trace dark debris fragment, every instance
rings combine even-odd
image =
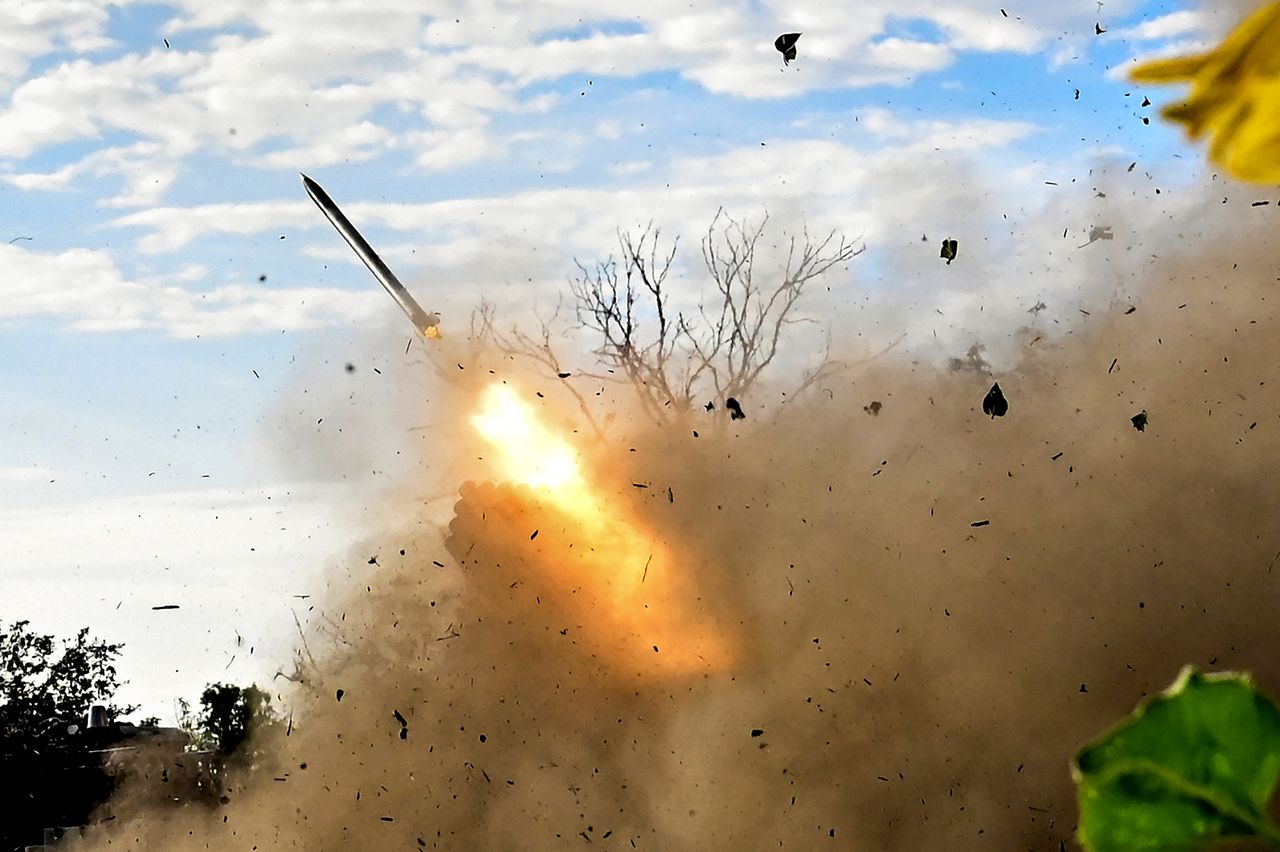
[[[797,49],[796,44],[802,33],[788,33],[778,36],[774,43],[777,50],[783,55],[784,65],[789,65],[789,62],[797,58]]]
[[[1006,416],[1009,408],[1009,405],[997,381],[992,386],[984,398],[982,405],[983,412],[993,418]]]
[[[883,407],[881,402],[872,400],[866,407],[865,405],[863,411],[873,416],[877,416]]]
[[[1145,409],[1132,417],[1131,421],[1135,429],[1140,432],[1143,432],[1148,423],[1148,416]]]
[[[730,412],[731,416],[731,420],[738,420],[745,419],[746,415],[742,410],[740,403],[734,398],[730,397],[725,402],[725,406]]]
[[[948,266],[957,257],[958,247],[958,241],[955,239],[943,239],[940,253],[940,257],[946,260]]]

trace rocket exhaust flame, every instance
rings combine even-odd
[[[438,329],[439,317],[423,309],[320,185],[303,173],[302,178],[304,187],[313,201],[410,319],[416,331],[424,338],[435,338],[441,336]]]
[[[550,489],[552,494],[563,494],[566,489],[581,493],[584,486],[576,455],[569,445],[536,420],[531,409],[505,385],[492,385],[485,392],[481,411],[471,419],[478,432],[500,453],[504,475],[513,482]]]
[[[563,598],[565,589],[590,605],[583,608],[584,621],[591,623],[598,651],[617,667],[639,673],[679,674],[721,669],[732,660],[731,643],[697,601],[688,569],[622,501],[612,499],[581,469],[575,450],[562,438],[537,420],[536,413],[506,384],[494,384],[483,393],[480,410],[471,423],[496,452],[500,479],[532,491],[533,500],[516,498],[518,503],[546,502],[552,511],[541,513],[557,528],[540,541],[529,540],[538,556],[524,559],[525,570],[548,574],[535,580]]]

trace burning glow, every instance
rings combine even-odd
[[[583,471],[580,456],[565,438],[538,421],[535,410],[508,385],[494,384],[483,392],[480,411],[472,419],[473,425],[494,450],[500,479],[535,490],[533,503],[543,501],[557,511],[556,528],[535,544],[526,546],[523,570],[537,573],[527,579],[545,582],[570,608],[579,606],[598,634],[599,651],[647,669],[694,671],[722,665],[730,658],[724,638],[716,634],[707,615],[699,613],[689,576],[683,576],[669,549],[635,516],[628,502],[608,495]]]
[[[532,408],[518,397],[507,385],[495,384],[485,390],[481,412],[472,418],[472,422],[480,433],[499,453],[503,477],[509,481],[558,493],[567,490],[578,492],[584,488],[576,453],[565,441],[538,422]]]

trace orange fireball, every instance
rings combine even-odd
[[[497,478],[526,490],[521,510],[546,519],[554,526],[539,539],[535,529],[517,556],[525,579],[545,589],[589,626],[593,652],[630,671],[695,672],[724,667],[731,658],[729,644],[697,596],[695,579],[687,564],[681,564],[653,530],[647,528],[627,505],[609,497],[583,472],[578,452],[561,436],[539,422],[532,408],[507,385],[496,384],[483,391],[481,409],[471,420],[478,432],[494,449]]]

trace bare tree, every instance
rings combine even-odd
[[[818,242],[811,238],[806,226],[802,231],[803,242],[798,245],[795,235],[788,238],[786,262],[781,277],[761,286],[755,278],[756,247],[768,224],[768,215],[754,229],[723,214],[719,210],[702,242],[703,262],[711,275],[718,294],[718,313],[709,313],[704,305],[700,307],[700,322],[681,319],[681,330],[693,349],[696,363],[709,375],[719,397],[740,396],[752,387],[777,356],[784,327],[807,320],[796,315],[797,304],[809,284],[836,266],[845,263],[864,251],[833,230]],[[830,358],[830,341],[828,337],[819,366],[808,373],[793,391],[798,392],[817,382],[837,366]],[[722,217],[725,223],[721,232],[716,233]]]
[[[576,273],[569,283],[575,319],[597,341],[594,350],[605,373],[584,373],[601,380],[623,380],[633,387],[644,410],[658,420],[689,410],[707,393],[720,400],[747,395],[777,358],[788,326],[809,321],[797,310],[807,287],[834,267],[846,263],[865,250],[834,231],[816,240],[806,230],[785,239],[785,263],[775,270],[764,271],[757,255],[769,221],[767,213],[757,225],[733,219],[720,209],[701,240],[702,261],[715,290],[686,311],[676,307],[668,280],[676,260],[679,238],[664,242],[661,230],[650,223],[637,233],[617,231],[620,255],[589,266],[575,259]],[[478,332],[508,354],[524,356],[559,374],[565,373],[554,343],[558,336],[554,327],[564,314],[562,302],[550,319],[542,319],[539,335],[531,336],[514,329],[503,335],[494,327],[492,306],[481,306]],[[818,365],[802,377],[792,394],[811,386],[840,366],[831,359],[828,338]],[[578,403],[594,427],[587,400],[578,394]]]
[[[673,404],[681,410],[689,408],[697,375],[687,357],[681,357],[682,330],[678,316],[674,323],[668,314],[670,292],[664,288],[678,248],[678,238],[671,241],[670,250],[660,253],[661,231],[650,223],[637,237],[628,232],[617,232],[622,259],[620,276],[618,262],[611,257],[590,270],[575,258],[578,274],[570,281],[578,322],[597,336],[596,354],[606,368],[625,379],[638,391],[641,402],[652,416],[661,417],[663,407]],[[652,309],[653,332],[647,339],[641,336],[642,315]]]

